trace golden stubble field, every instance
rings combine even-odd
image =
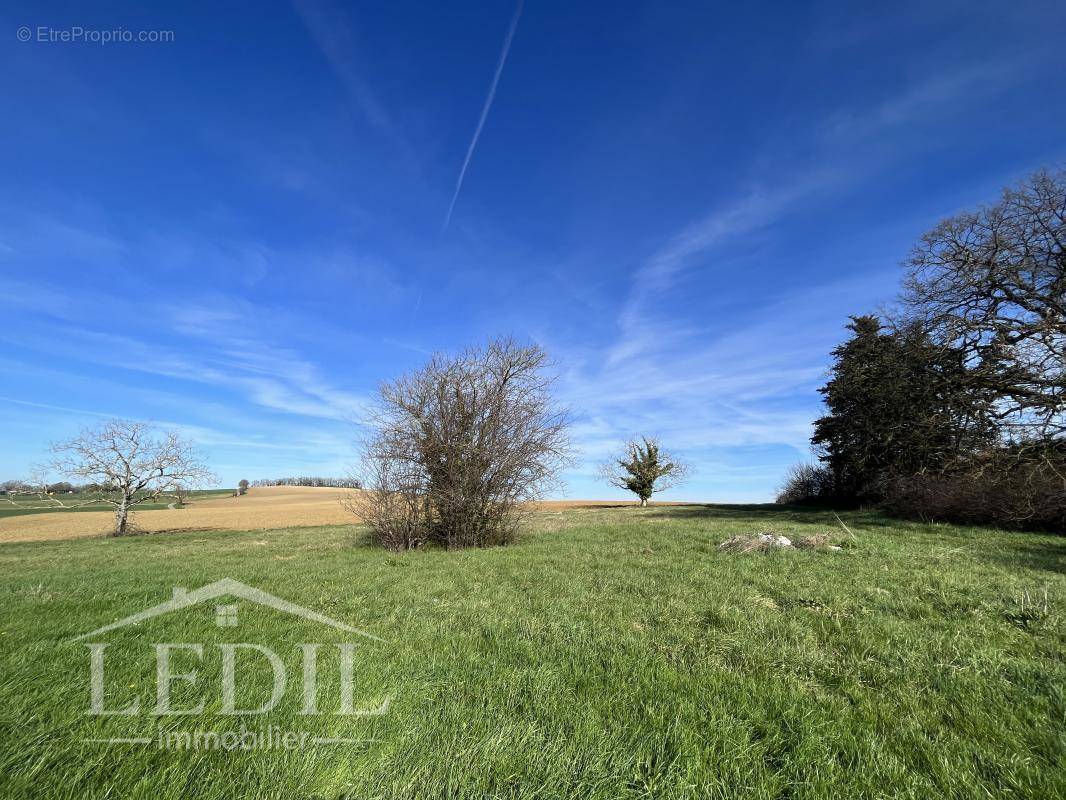
[[[161,533],[178,531],[251,530],[354,524],[358,520],[341,505],[346,489],[280,486],[252,488],[246,496],[218,498],[193,502],[183,509],[135,511],[132,518],[137,531],[145,533]],[[57,540],[107,535],[113,522],[113,515],[109,511],[93,512],[50,512],[0,518],[0,543]],[[552,509],[622,505],[622,501],[550,501],[538,504],[539,508]]]

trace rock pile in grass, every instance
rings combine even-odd
[[[823,533],[821,534],[815,534],[798,538],[794,544],[795,547],[803,549],[841,549],[832,544],[829,535]]]
[[[788,537],[770,532],[754,534],[744,534],[732,536],[719,544],[717,549],[724,552],[740,553],[765,552],[781,549],[821,549],[837,551],[843,549],[832,543],[828,534],[817,534],[801,537],[794,542]]]
[[[757,534],[744,534],[731,537],[718,545],[718,549],[723,551],[743,553],[748,552],[761,552],[779,548],[792,548],[793,544],[787,537],[769,532]]]

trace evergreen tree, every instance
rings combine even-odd
[[[821,390],[829,412],[816,421],[812,441],[831,473],[834,493],[838,498],[859,502],[878,500],[886,479],[942,469],[993,439],[986,398],[972,391],[962,352],[935,344],[925,332],[914,325],[886,332],[877,316],[858,316],[848,326],[853,336],[833,351],[832,377]]]

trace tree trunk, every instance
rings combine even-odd
[[[648,498],[644,497],[640,497],[640,507],[646,507],[648,504]]]
[[[115,527],[113,532],[113,536],[121,536],[126,533],[128,522],[129,505],[127,499],[123,498],[120,503],[116,508],[115,515]]]

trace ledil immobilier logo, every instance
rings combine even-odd
[[[137,696],[119,703],[109,702],[108,668],[115,668],[105,640],[111,632],[213,602],[215,626],[229,630],[239,626],[240,601],[311,622],[348,635],[350,640],[330,643],[300,642],[294,645],[299,663],[299,718],[313,718],[326,713],[344,718],[386,715],[390,697],[357,703],[355,696],[357,648],[366,643],[384,644],[384,640],[317,612],[227,577],[191,591],[175,586],[169,600],[74,638],[70,641],[84,644],[89,654],[89,693],[87,714],[100,718],[144,718],[144,735],[90,738],[85,741],[107,745],[147,745],[162,749],[223,750],[302,749],[315,745],[360,742],[361,738],[316,735],[313,731],[284,729],[269,718],[289,690],[289,673],[281,654],[268,644],[247,642],[152,642],[145,644],[154,654],[155,703],[147,703]],[[220,660],[219,693],[208,706],[209,700],[202,695],[194,705],[179,705],[171,699],[177,685],[185,690],[202,689],[199,668],[210,656]],[[327,712],[321,709],[319,670],[327,652],[336,671],[328,683],[337,686],[339,696]],[[239,685],[244,680],[253,686],[270,685],[269,695],[253,705],[239,702]],[[187,729],[161,723],[191,716],[199,723],[216,715],[221,719],[217,727]],[[234,718],[242,718],[241,724],[234,730]],[[255,718],[251,727],[244,719]]]

